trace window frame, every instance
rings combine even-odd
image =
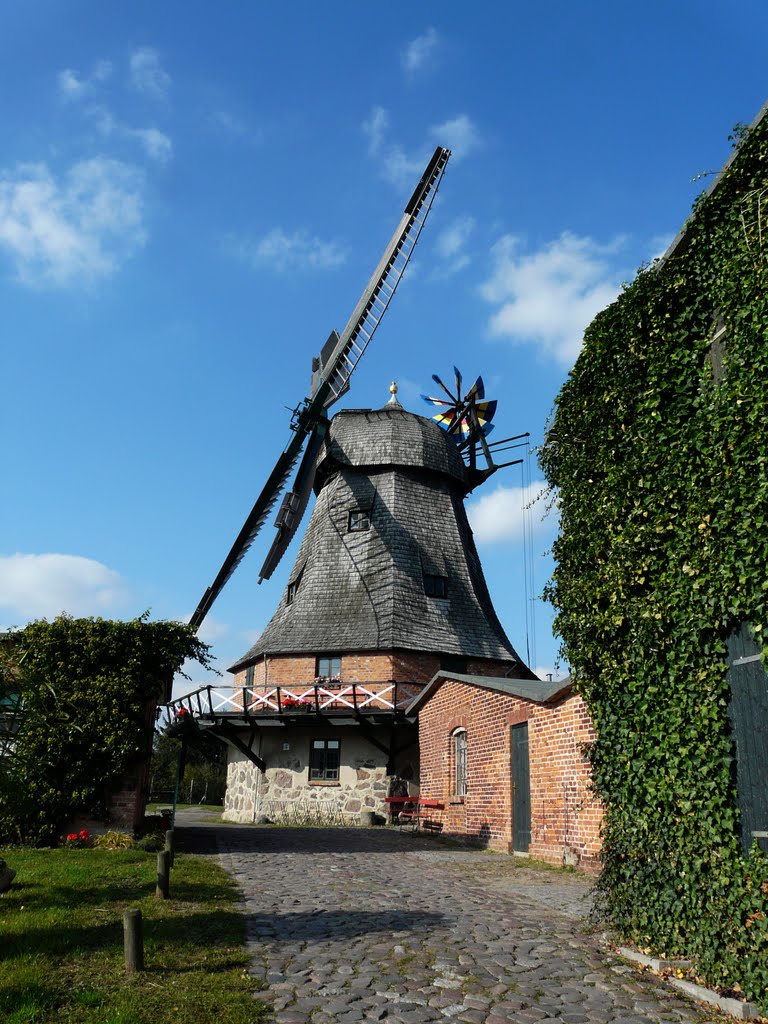
[[[342,655],[317,655],[315,662],[315,678],[331,679],[335,677],[341,678],[342,659]],[[327,670],[322,672],[321,667],[324,662],[327,663]]]
[[[350,509],[348,513],[347,532],[365,532],[370,530],[371,526],[371,514],[369,509],[354,508],[356,509]],[[360,517],[360,521],[353,521],[353,517]]]
[[[243,686],[243,709],[247,710],[253,696],[254,690],[255,668],[255,664],[249,664],[245,670],[245,676]]]
[[[289,581],[286,590],[286,605],[292,604],[300,586],[303,574],[303,566],[301,570],[292,580]]]
[[[340,784],[341,758],[341,739],[330,738],[310,739],[308,772],[310,783],[314,782],[318,783],[322,782]],[[335,753],[336,766],[328,766],[328,755],[331,750]]]
[[[451,794],[453,798],[463,799],[467,796],[468,788],[468,752],[467,731],[465,727],[460,727],[451,732]]]
[[[423,583],[425,595],[431,597],[439,599],[447,599],[448,595],[448,576],[429,573],[423,573]]]

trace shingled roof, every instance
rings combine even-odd
[[[231,667],[234,672],[265,654],[333,653],[367,650],[413,650],[522,663],[505,634],[493,608],[463,504],[468,485],[466,469],[453,441],[432,421],[391,404],[380,410],[344,410],[332,419],[318,461],[316,481],[317,500],[280,604],[258,641]],[[427,596],[424,577],[444,577],[448,584],[446,597]],[[370,529],[351,531],[349,513],[358,510],[369,513]]]

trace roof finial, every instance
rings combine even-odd
[[[387,403],[388,407],[402,408],[396,396],[398,391],[398,384],[393,380],[390,385],[389,390],[391,396]]]

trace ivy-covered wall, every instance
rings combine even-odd
[[[5,636],[0,644],[0,699],[5,691],[22,693],[22,723],[11,749],[0,765],[0,842],[54,842],[63,823],[79,812],[103,820],[108,814],[110,789],[124,772],[149,758],[154,723],[148,719],[148,709],[157,701],[167,699],[173,677],[188,658],[208,666],[208,649],[189,626],[174,622],[148,622],[145,615],[129,622],[61,616],[52,621],[40,620]]]
[[[587,329],[582,352],[558,398],[540,463],[558,497],[562,529],[555,546],[556,569],[550,591],[565,655],[591,711],[598,737],[591,751],[594,785],[606,808],[601,896],[603,908],[622,934],[659,953],[694,956],[699,974],[718,986],[736,987],[768,1010],[768,858],[754,844],[749,854],[741,847],[735,781],[735,747],[729,723],[726,639],[740,623],[749,623],[756,640],[765,650],[768,614],[768,116],[740,135],[735,157],[711,193],[698,200],[684,236],[664,263],[645,269]]]

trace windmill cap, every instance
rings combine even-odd
[[[398,405],[388,404],[381,409],[342,410],[335,415],[331,422],[318,460],[317,475],[320,483],[339,466],[364,467],[382,467],[389,466],[412,467],[451,477],[465,487],[468,483],[468,474],[461,456],[453,440],[432,420],[407,411]]]

